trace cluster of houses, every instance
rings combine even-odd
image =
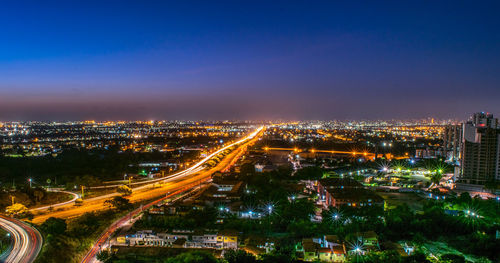
[[[302,260],[309,262],[315,261],[328,262],[345,262],[348,256],[354,254],[363,255],[371,251],[394,250],[402,256],[406,256],[410,255],[414,252],[414,248],[411,244],[405,243],[400,243],[388,242],[380,243],[377,234],[373,231],[369,231],[367,232],[355,233],[348,236],[343,242],[337,235],[327,235],[317,238],[305,238],[296,246],[296,250],[299,254]]]
[[[151,230],[141,230],[133,234],[119,237],[117,238],[117,242],[124,245],[137,246],[150,246],[161,247],[184,248],[201,248],[224,249],[238,249],[238,237],[236,233],[228,231],[212,233],[199,233],[189,230],[177,230],[170,233],[157,233]]]
[[[190,230],[177,230],[159,233],[149,230],[144,230],[116,238],[121,246],[150,246],[180,248],[194,248],[219,250],[244,248],[254,254],[267,253],[273,250],[275,241],[265,237],[248,238],[244,241],[240,240],[237,233],[226,231],[222,232],[207,230],[201,232]],[[215,173],[211,184],[201,189],[181,203],[156,206],[149,209],[149,214],[176,215],[181,215],[193,209],[203,209],[208,206],[214,207],[223,215],[231,214],[240,218],[255,219],[260,218],[266,214],[266,210],[258,209],[250,210],[242,205],[241,197],[251,191],[242,181],[232,176]],[[352,234],[348,239],[342,240],[334,235],[327,235],[320,238],[306,238],[297,244],[296,249],[298,257],[305,261],[344,262],[351,253],[363,253],[385,249],[385,244],[380,246],[376,232],[372,231]],[[364,186],[353,178],[326,178],[316,181],[310,181],[297,185],[297,191],[305,191],[309,193],[318,193],[318,210],[344,206],[358,207],[384,205],[384,200],[374,192],[363,187]],[[278,155],[275,160],[255,154],[247,157],[245,161],[253,164],[257,172],[263,172],[276,169],[275,163],[286,162],[285,156]],[[398,250],[402,255],[412,253],[410,248],[405,249],[399,244],[393,244],[387,248]],[[223,223],[225,216],[219,216],[217,223]],[[361,244],[358,250],[353,250],[353,244]],[[291,198],[300,198],[301,195],[295,195]],[[234,168],[241,168],[237,164]],[[302,197],[307,198],[308,194]]]
[[[326,178],[316,181],[310,182],[311,186],[310,187],[316,190],[318,194],[320,203],[325,207],[335,207],[348,206],[357,207],[377,205],[384,206],[384,199],[371,190],[367,189],[359,182],[350,178],[345,177],[343,178]]]

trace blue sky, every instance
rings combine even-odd
[[[3,4],[0,17],[0,120],[29,119],[57,120],[68,119],[245,119],[264,118],[309,119],[373,119],[434,117],[463,118],[473,111],[500,113],[500,33],[499,4],[495,1],[376,1],[189,1],[11,1]]]

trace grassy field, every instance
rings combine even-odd
[[[15,191],[11,192],[0,192],[0,209],[4,210],[8,206],[12,205],[12,198],[13,196],[16,203],[21,203],[29,208],[33,208],[66,201],[70,200],[74,197],[71,195],[66,193],[56,192],[45,192],[44,196],[37,202],[34,197],[22,192]]]
[[[405,204],[409,206],[412,210],[417,211],[422,210],[423,204],[422,200],[423,201],[424,199],[419,196],[415,193],[406,193],[386,192],[377,192],[377,194],[381,196],[386,201],[386,205],[391,208],[391,207],[395,207],[399,205]]]

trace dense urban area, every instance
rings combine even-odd
[[[0,122],[0,223],[0,261],[17,262],[178,262],[500,262],[500,125],[491,113],[477,112],[465,121],[427,119],[403,121],[318,121],[296,122],[221,121],[53,122]]]

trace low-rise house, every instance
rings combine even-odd
[[[135,233],[135,234],[125,236],[126,243],[134,246],[138,245],[141,246],[171,246],[178,239],[182,238],[187,240],[188,235],[178,234],[156,233],[151,230],[143,230]]]
[[[380,247],[378,239],[378,235],[373,231],[369,231],[365,232],[360,232],[350,235],[349,240],[353,243],[358,244],[362,247],[364,251],[369,251],[380,250]]]
[[[329,248],[333,248],[335,246],[341,245],[342,243],[337,235],[325,235],[324,237],[324,241],[323,241],[325,245],[324,246]]]
[[[298,252],[302,252],[304,261],[311,261],[332,262],[345,262],[346,258],[346,252],[345,247],[336,236],[326,236],[323,238],[305,238],[302,240],[301,245],[297,250]]]
[[[131,235],[127,235],[125,238],[125,242],[118,242],[121,243],[128,244],[134,246],[159,246],[181,248],[201,248],[224,249],[238,249],[238,237],[236,233],[228,231],[221,232],[216,234],[212,233],[194,233],[191,231],[176,231],[172,233],[156,233],[150,230],[143,230]]]
[[[186,243],[186,247],[201,248],[218,248],[217,243],[217,234],[199,234],[197,235],[192,235],[190,241]]]
[[[384,205],[384,199],[379,196],[373,191],[363,188],[362,184],[353,179],[347,178],[326,178],[318,181],[317,189],[319,196],[319,198],[326,207],[333,206],[333,207],[348,206],[357,207],[377,205]]]
[[[268,172],[270,172],[278,169],[277,168],[275,165],[269,164],[255,164],[255,171],[259,173]]]
[[[217,240],[219,248],[226,249],[237,249],[238,247],[238,236],[236,232],[228,230],[227,230],[217,233]]]
[[[345,262],[346,258],[346,256],[345,249],[343,245],[337,245],[331,248],[320,248],[318,251],[318,259],[322,262]]]
[[[276,240],[272,238],[268,238],[257,235],[252,235],[245,239],[245,245],[246,249],[249,249],[258,253],[255,254],[268,253],[269,253],[275,249],[275,246]]]
[[[405,251],[401,244],[393,242],[388,241],[388,242],[381,243],[380,247],[381,247],[382,250],[387,251],[394,251],[398,253],[399,255],[404,257],[409,255],[405,252]]]
[[[316,243],[310,238],[306,239],[303,239],[301,244],[302,246],[300,250],[303,252],[303,260],[306,261],[314,261],[318,259],[318,249],[320,248],[319,244]]]

